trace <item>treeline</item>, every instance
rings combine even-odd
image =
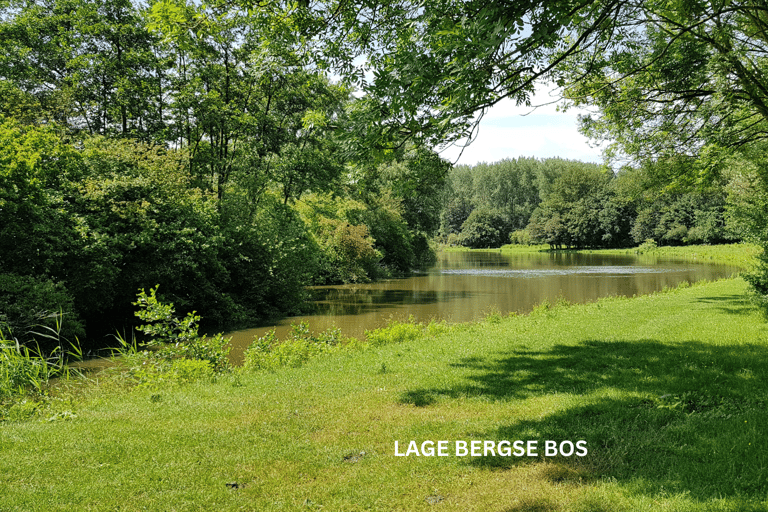
[[[532,244],[548,243],[552,248],[610,248],[634,246],[650,240],[659,245],[732,242],[742,239],[744,227],[735,214],[735,202],[728,208],[729,198],[737,195],[726,176],[704,186],[677,188],[669,187],[669,169],[660,169],[661,164],[650,164],[637,168],[625,168],[617,173],[601,165],[558,159],[520,158],[473,166],[457,166],[450,171],[446,185],[445,204],[441,214],[441,239],[445,243],[476,248],[499,247],[505,243]]]
[[[0,8],[0,184],[0,336],[46,347],[52,329],[87,346],[132,318],[137,290],[160,285],[159,295],[183,313],[195,309],[209,322],[232,326],[301,310],[307,285],[362,281],[405,272],[434,257],[427,241],[439,227],[438,199],[448,165],[431,151],[404,146],[383,156],[355,146],[349,120],[357,107],[350,90],[332,82],[309,63],[290,29],[224,4],[179,8],[174,23],[163,23],[167,4],[147,8],[126,0],[54,0],[4,3]]]

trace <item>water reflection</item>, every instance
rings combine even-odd
[[[589,302],[601,297],[620,295],[629,296],[653,293],[667,287],[674,287],[685,281],[712,280],[732,275],[737,269],[729,266],[682,263],[647,256],[568,253],[528,253],[512,254],[495,251],[449,252],[440,254],[436,266],[427,272],[415,274],[411,277],[361,285],[347,285],[313,288],[314,312],[310,315],[285,319],[277,325],[234,332],[232,361],[238,363],[244,349],[255,337],[262,335],[270,328],[276,328],[278,336],[286,336],[291,322],[306,321],[315,332],[336,326],[349,336],[363,336],[365,330],[385,325],[391,318],[404,320],[412,315],[416,320],[424,322],[435,319],[459,322],[475,320],[494,310],[504,313],[530,311],[533,306],[545,300],[552,302],[561,297],[572,302]]]
[[[364,288],[323,288],[313,290],[314,315],[332,316],[345,315],[356,315],[378,311],[396,306],[413,305],[426,305],[449,300],[469,297],[469,292],[456,292],[444,290],[415,290]]]

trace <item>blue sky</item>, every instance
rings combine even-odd
[[[480,162],[493,162],[506,158],[530,157],[543,158],[556,157],[602,163],[601,148],[589,143],[577,130],[577,117],[579,110],[571,109],[566,112],[557,112],[555,104],[545,105],[553,100],[546,89],[540,88],[531,100],[533,105],[544,105],[535,109],[531,107],[518,107],[512,101],[504,100],[488,111],[481,121],[477,137],[464,151],[459,159],[461,148],[450,147],[440,152],[442,157],[458,164],[473,165]]]

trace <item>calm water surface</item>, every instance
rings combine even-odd
[[[437,264],[427,271],[408,278],[388,280],[367,284],[328,286],[313,288],[315,312],[311,315],[287,318],[276,325],[233,332],[231,359],[239,365],[243,351],[255,338],[274,328],[281,339],[286,336],[292,323],[307,322],[312,330],[317,332],[336,326],[349,336],[362,337],[365,330],[383,326],[391,319],[405,320],[412,315],[418,322],[427,322],[432,319],[460,322],[480,319],[492,310],[504,313],[530,311],[534,305],[546,300],[553,302],[562,297],[571,302],[587,302],[608,296],[627,296],[647,294],[688,281],[710,280],[731,276],[738,269],[724,265],[684,263],[656,258],[652,256],[538,253],[513,254],[496,251],[477,252],[448,252],[439,254]]]

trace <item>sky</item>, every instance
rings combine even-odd
[[[545,105],[553,101],[546,88],[538,88],[532,99],[532,105],[543,105],[538,108],[516,106],[513,101],[503,100],[489,110],[482,119],[476,139],[461,152],[461,147],[450,147],[439,152],[444,158],[457,164],[474,165],[480,162],[494,162],[507,158],[529,157],[542,158],[558,157],[591,162],[602,163],[601,147],[591,147],[587,139],[577,131],[577,117],[579,110],[571,109],[566,112],[557,112],[555,104]]]

